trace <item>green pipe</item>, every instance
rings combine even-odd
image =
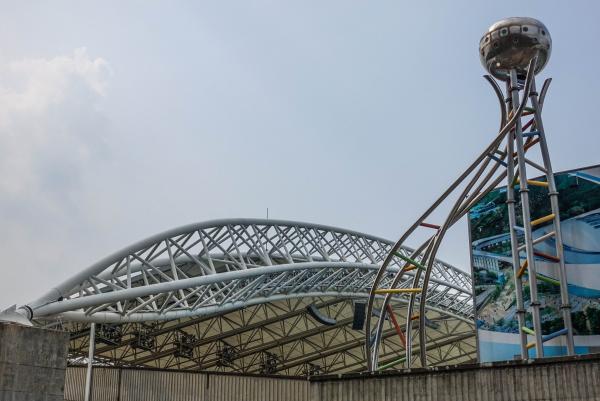
[[[524,332],[533,336],[535,336],[535,332],[527,327],[523,326],[522,325],[521,330]]]
[[[551,278],[538,274],[536,274],[537,279],[545,282],[550,284],[559,286],[560,284],[560,282]]]
[[[400,358],[384,365],[379,367],[378,368],[379,371],[387,369],[403,362],[406,360],[406,356],[401,358]]]
[[[536,273],[536,276],[538,280],[548,283],[548,284],[560,286],[560,282],[559,281],[542,275],[538,273]],[[528,272],[527,273],[528,275]]]
[[[394,255],[398,257],[407,262],[412,264],[418,268],[423,269],[421,270],[426,270],[426,267],[422,265],[422,264],[418,262],[399,253],[395,252],[394,251]]]

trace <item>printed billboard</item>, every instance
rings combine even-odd
[[[483,362],[520,358],[519,331],[516,315],[516,298],[506,200],[506,186],[493,191],[481,200],[469,213],[469,221],[472,256],[472,268],[478,336],[479,360]],[[583,169],[555,174],[559,199],[560,217],[572,319],[576,352],[582,354],[600,351],[600,165]],[[538,274],[538,290],[541,306],[542,334],[546,335],[564,328],[561,316],[559,287],[555,284],[558,279],[558,264],[536,256],[536,267]],[[531,220],[551,214],[546,188],[529,186]],[[544,343],[544,356],[566,355],[564,335]],[[535,250],[542,254],[555,254],[555,240],[551,237],[535,245]],[[534,228],[533,239],[538,238],[551,231],[553,226],[550,222]],[[529,285],[527,276],[523,276],[525,308],[529,311]],[[520,202],[516,205],[517,225],[522,226]],[[527,327],[532,327],[532,315],[528,312],[526,316]],[[535,357],[535,348],[529,350],[531,357]]]

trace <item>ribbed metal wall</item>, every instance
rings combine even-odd
[[[516,362],[483,366],[462,366],[389,374],[316,378],[310,381],[290,378],[275,378],[164,371],[94,368],[93,401],[289,401],[485,401],[519,401],[524,400],[547,401],[583,401],[600,400],[600,355],[580,358],[563,358],[553,361]],[[85,368],[67,368],[65,399],[71,401],[82,401],[85,376]]]
[[[117,399],[119,389],[117,385],[118,383],[119,370],[103,369],[94,373],[93,380],[94,385],[92,394],[93,398],[92,399],[96,401],[112,401]]]
[[[66,401],[72,401],[83,400],[84,396],[85,378],[85,369],[81,368],[67,368],[65,378],[64,397]]]
[[[182,372],[155,371],[133,370],[123,370],[121,380],[121,390],[120,399],[115,397],[112,401],[191,401],[204,400],[203,395],[205,392],[206,376],[202,374],[198,374]]]
[[[95,401],[114,401],[118,399],[118,392],[119,388],[118,383],[119,370],[112,369],[94,368],[92,398]],[[83,368],[67,368],[65,380],[65,400],[75,401],[84,399],[84,394],[86,370]]]
[[[125,369],[118,369],[95,367],[93,371],[93,382],[92,401],[305,401],[309,400],[309,392],[310,384],[307,380],[211,374],[168,371]],[[83,401],[84,397],[85,377],[85,368],[79,367],[69,367],[66,374],[65,400],[72,401]]]
[[[310,384],[307,380],[263,378],[236,376],[228,376],[210,375],[205,401],[305,401],[309,400],[309,392]]]

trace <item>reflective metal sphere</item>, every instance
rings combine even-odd
[[[507,80],[511,69],[516,69],[519,77],[524,78],[527,66],[533,57],[538,56],[535,74],[539,73],[546,65],[551,53],[552,41],[548,30],[543,23],[535,19],[526,17],[510,17],[493,24],[483,36],[480,41],[479,49],[481,62],[488,72],[500,80]]]

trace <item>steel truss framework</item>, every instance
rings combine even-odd
[[[109,256],[53,289],[43,297],[25,306],[36,319],[51,317],[71,321],[104,322],[139,322],[165,320],[227,312],[252,305],[294,298],[333,296],[353,298],[367,297],[379,265],[392,247],[389,241],[360,233],[326,226],[287,221],[240,219],[215,221],[182,227],[154,236]],[[470,321],[473,316],[470,275],[442,262],[436,260],[432,275],[429,295],[426,301],[427,308]],[[397,257],[383,281],[389,281],[404,263]],[[408,297],[401,295],[394,298],[399,302],[408,302]],[[410,287],[412,274],[408,274],[403,285]],[[399,254],[410,255],[413,251],[404,247]]]
[[[71,355],[75,364],[85,358],[89,322],[102,323],[106,327],[119,327],[119,339],[96,350],[97,360],[114,365],[235,371],[251,373],[267,372],[292,374],[362,370],[365,365],[364,337],[360,331],[351,330],[353,300],[367,297],[380,264],[393,246],[390,241],[356,232],[326,226],[288,221],[253,219],[229,219],[184,226],[141,241],[98,262],[22,308],[41,324],[61,324],[73,332]],[[436,259],[429,284],[430,290],[425,302],[431,329],[428,337],[431,361],[438,364],[473,360],[475,356],[471,276]],[[403,356],[404,349],[389,321],[384,328],[381,359]],[[306,307],[315,302],[322,304],[323,313],[337,320],[333,326],[319,324],[306,314]],[[389,284],[404,263],[399,256],[392,264],[383,280]],[[392,299],[398,311],[410,301],[408,296],[400,294]],[[151,346],[141,348],[137,339],[142,331],[152,340]],[[178,348],[183,336],[189,339],[187,353]],[[409,274],[401,287],[411,286],[416,276]],[[413,249],[401,248],[397,255],[406,256],[413,254]]]
[[[309,298],[305,299],[292,299],[257,305],[223,314],[153,323],[122,323],[122,337],[118,343],[106,344],[96,334],[95,360],[99,363],[114,366],[139,366],[170,369],[216,371],[262,374],[307,375],[365,371],[364,338],[361,331],[351,329],[353,314],[353,300],[336,298]],[[430,360],[437,365],[466,362],[472,362],[476,356],[474,326],[456,318],[432,312],[431,326],[436,328],[430,332],[428,353]],[[87,323],[74,322],[65,325],[72,333],[70,348],[71,364],[84,363],[88,351],[89,328]],[[389,321],[385,328],[382,344],[382,361],[403,356],[405,352],[392,325]],[[194,351],[191,357],[178,356],[176,344],[177,338],[182,333],[194,336]],[[322,313],[335,319],[336,323],[330,326],[320,324],[307,314],[306,308],[311,303],[315,304]],[[151,349],[136,348],[136,338],[141,329],[145,329],[156,340]],[[264,362],[268,360],[275,361],[269,365]]]

